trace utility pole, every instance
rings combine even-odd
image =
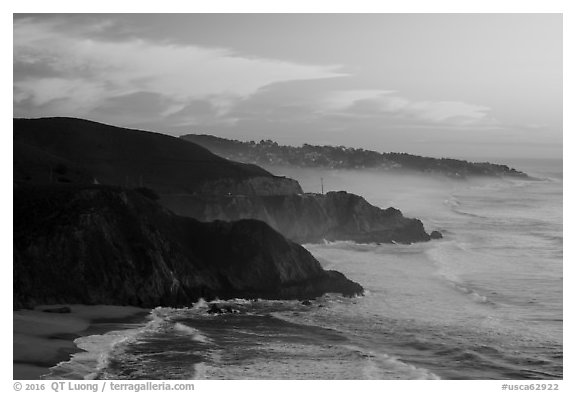
[[[324,193],[323,178],[321,176],[321,192],[323,196]]]

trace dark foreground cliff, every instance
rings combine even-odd
[[[263,222],[252,220],[205,223],[173,214],[138,192],[103,186],[17,186],[14,190],[14,308],[27,307],[37,304],[68,303],[132,305],[145,307],[187,305],[201,297],[292,298],[312,298],[331,291],[349,296],[363,293],[362,287],[334,271],[324,271],[317,260],[304,248],[286,239]]]
[[[202,221],[225,220],[236,220],[250,218],[264,221],[290,239],[299,243],[342,240],[349,240],[366,243],[372,242],[379,243],[408,243],[426,241],[442,236],[436,231],[429,236],[420,220],[404,217],[400,211],[394,208],[381,209],[368,203],[365,199],[357,195],[342,191],[323,194],[278,195],[272,196],[221,196],[163,195],[161,201],[167,207],[178,214],[195,218]]]

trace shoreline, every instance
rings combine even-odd
[[[127,329],[145,323],[145,317],[151,313],[149,309],[126,306],[98,305],[74,305],[59,304],[38,306],[31,310],[23,310],[13,311],[13,380],[39,380],[44,375],[49,373],[51,368],[62,362],[70,360],[71,355],[83,351],[75,345],[74,340],[80,337],[94,335],[100,335],[111,331]],[[69,306],[71,313],[49,313],[42,310]]]

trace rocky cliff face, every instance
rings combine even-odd
[[[333,292],[350,296],[362,293],[362,287],[336,272],[325,271],[308,251],[285,238],[262,222],[251,220],[205,223],[173,214],[137,192],[99,186],[21,186],[14,189],[14,307],[22,307],[42,303],[118,304],[151,307],[162,305],[187,305],[201,297],[209,298],[216,297],[307,298]]]
[[[243,179],[234,179],[226,178],[204,183],[195,193],[201,195],[224,196],[229,194],[234,195],[244,195],[248,196],[259,195],[265,196],[276,195],[282,195],[301,194],[303,192],[299,184],[296,180],[284,177],[270,176],[265,177],[260,176]]]
[[[342,192],[330,192],[324,195],[318,194],[251,196],[163,196],[161,202],[167,207],[178,214],[195,218],[202,221],[225,220],[234,220],[250,218],[264,221],[284,235],[294,241],[302,243],[326,240],[351,240],[359,242],[367,242],[388,243],[392,242],[409,243],[430,240],[430,236],[425,231],[421,220],[405,218],[399,210],[390,208],[384,210],[370,204],[360,196],[341,191]]]

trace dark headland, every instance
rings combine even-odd
[[[508,166],[486,162],[472,162],[449,158],[436,158],[420,156],[406,153],[383,152],[340,146],[324,146],[304,144],[300,147],[281,145],[271,140],[252,141],[246,142],[222,138],[209,135],[187,134],[180,138],[204,147],[216,154],[233,160],[260,165],[291,166],[305,168],[356,169],[374,169],[384,172],[402,173],[411,172],[446,176],[460,179],[477,176],[502,177],[513,177],[528,178],[526,174]]]

